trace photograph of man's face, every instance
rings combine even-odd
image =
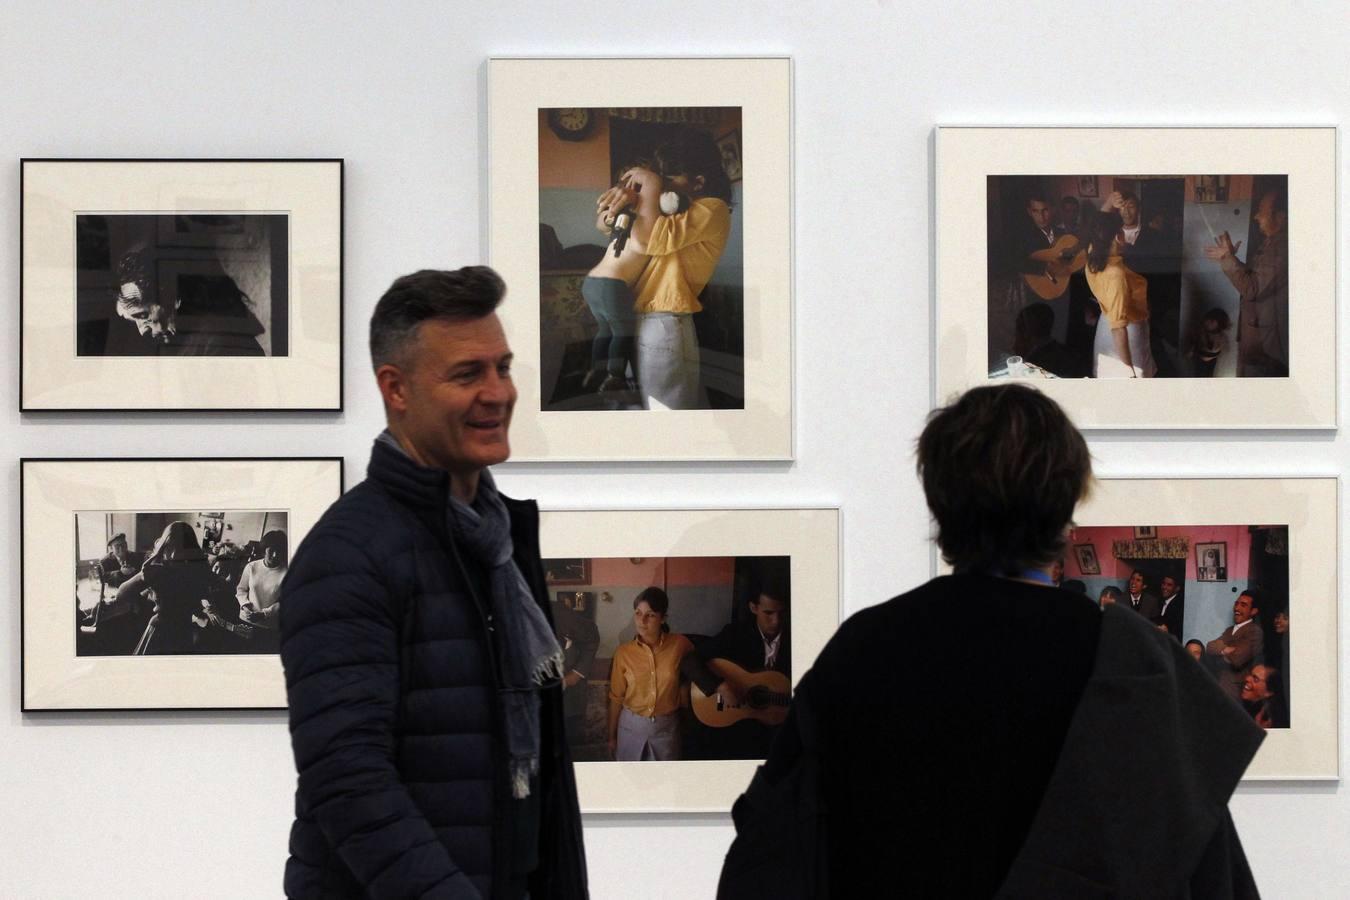
[[[77,216],[76,351],[79,356],[133,357],[140,356],[289,356],[289,247],[288,216],[273,214],[188,215],[180,214],[81,214]]]

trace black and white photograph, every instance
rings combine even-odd
[[[25,159],[21,161],[19,383],[19,411],[338,411],[343,406],[343,160],[336,159]]]
[[[1227,549],[1227,542],[1213,542],[1209,543],[1197,544],[1195,550],[1196,555],[1197,577],[1199,581],[1210,582],[1228,582]]]
[[[583,590],[556,592],[552,610],[556,633],[564,653],[564,698],[568,737],[574,760],[625,762],[763,758],[786,713],[792,685],[791,578],[789,557],[698,557],[595,558],[586,560],[589,576]],[[729,684],[739,697],[719,696],[718,685]],[[575,561],[544,559],[545,570]]]
[[[289,311],[288,298],[288,219],[287,215],[186,212],[170,214],[77,214],[77,356],[170,356],[281,357],[288,356]]]
[[[278,653],[280,589],[289,561],[288,513],[283,510],[155,512],[80,511],[75,514],[76,656],[140,656],[157,655]]]
[[[1091,543],[1074,544],[1073,547],[1079,570],[1083,575],[1095,575],[1100,574],[1100,564],[1097,557],[1095,545]]]
[[[22,708],[27,711],[284,708],[287,696],[279,655],[281,587],[293,554],[320,516],[343,492],[343,462],[337,457],[200,457],[192,458],[50,458],[21,460]]]

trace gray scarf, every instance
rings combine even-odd
[[[449,525],[454,541],[488,572],[491,589],[491,613],[496,622],[495,635],[500,677],[499,695],[503,706],[513,796],[518,799],[529,796],[530,777],[538,772],[541,737],[541,689],[560,682],[564,665],[563,652],[543,612],[514,560],[509,516],[491,475],[485,468],[480,475],[476,498],[471,506],[450,497]]]

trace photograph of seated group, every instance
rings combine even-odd
[[[81,657],[207,654],[273,654],[278,653],[279,591],[288,563],[287,513],[281,510],[280,511],[130,512],[82,511],[76,513],[76,655]]]
[[[540,392],[544,411],[738,409],[744,408],[743,207],[739,107],[540,108],[539,112]]]
[[[1297,710],[1289,642],[1289,528],[1285,525],[1206,525],[1194,526],[1075,527],[1072,536],[1072,554],[1062,562],[1062,586],[1076,588],[1103,606],[1117,604],[1133,610],[1185,648],[1217,681],[1221,688],[1264,728],[1287,729]]]
[[[1286,174],[1150,175],[1065,174],[987,177],[988,352],[990,377],[1089,378],[1281,378],[1288,377],[1290,295]]]
[[[544,559],[556,632],[564,653],[564,695],[567,737],[576,762],[763,759],[786,714],[793,681],[792,663],[790,558],[786,556],[700,556],[692,557]]]

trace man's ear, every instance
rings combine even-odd
[[[706,186],[706,181],[705,176],[699,175],[694,178],[693,186],[698,193],[702,193]]]
[[[392,363],[386,363],[376,369],[376,380],[386,409],[400,414],[406,412],[408,405],[408,382],[407,373],[398,366]]]

